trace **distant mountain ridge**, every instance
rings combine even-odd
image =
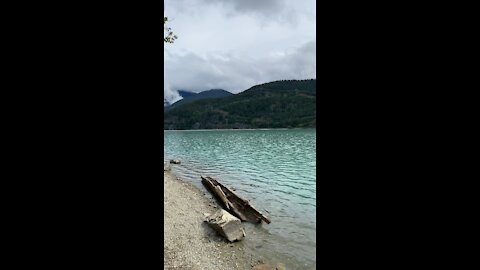
[[[183,90],[179,90],[178,93],[184,98],[172,104],[168,104],[166,107],[164,102],[164,111],[167,111],[172,109],[198,100],[220,98],[230,96],[234,94],[222,89],[210,89],[212,90],[202,91],[204,92],[195,93]]]
[[[171,106],[164,114],[164,129],[216,129],[239,128],[283,128],[316,127],[316,79],[309,80],[285,80],[266,83],[254,86],[238,94],[210,99],[193,100],[175,107]]]
[[[184,90],[178,90],[179,95],[183,98],[185,98],[196,95],[197,93],[192,92]]]

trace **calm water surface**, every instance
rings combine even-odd
[[[173,165],[173,172],[183,179],[192,183],[208,194],[201,183],[200,175],[210,176],[231,187],[236,189],[237,194],[249,200],[255,207],[269,216],[272,220],[272,224],[253,225],[245,223],[247,234],[244,243],[249,250],[260,253],[272,261],[283,262],[288,269],[315,269],[316,262],[316,129],[296,129],[292,130],[219,130],[197,131],[164,131],[164,162],[174,159],[181,159],[182,165]]]

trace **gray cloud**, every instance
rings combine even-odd
[[[240,1],[214,0],[166,0],[166,14],[171,21],[170,25],[179,37],[175,44],[165,45],[165,74],[164,96],[167,100],[174,101],[180,98],[176,90],[202,91],[214,88],[221,88],[236,93],[245,90],[254,85],[271,81],[285,79],[303,79],[316,78],[315,1],[279,1],[267,0],[262,1],[244,0]],[[284,19],[289,14],[297,14],[298,20],[293,24],[291,19]]]
[[[285,16],[287,13],[287,6],[285,0],[265,0],[261,1],[255,0],[204,0],[208,3],[213,3],[222,4],[226,9],[225,11],[227,16],[233,16],[241,14],[250,14],[259,19],[265,20],[266,19],[279,19],[281,20],[287,18],[293,19],[297,17],[295,12],[288,12],[290,16]]]
[[[182,89],[196,92],[214,88],[221,88],[236,93],[247,89],[253,85],[275,80],[288,79],[307,79],[316,77],[316,65],[315,61],[316,53],[316,41],[310,41],[294,49],[283,51],[273,52],[260,58],[250,57],[243,57],[239,55],[231,54],[207,54],[204,58],[198,55],[190,52],[185,54],[167,53],[166,58],[165,75],[166,81],[171,81],[170,89]]]

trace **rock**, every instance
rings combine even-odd
[[[170,171],[171,170],[171,166],[168,164],[164,164],[164,171]]]
[[[221,235],[225,237],[229,242],[239,241],[243,239],[245,235],[245,232],[240,220],[226,211],[221,209],[206,218],[207,223]]]
[[[259,264],[255,266],[251,269],[254,270],[275,270],[275,268],[267,264]]]
[[[173,164],[181,164],[180,160],[170,160],[170,163]]]

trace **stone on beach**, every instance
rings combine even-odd
[[[164,173],[166,171],[170,171],[171,169],[171,165],[167,164],[164,164]]]
[[[179,164],[182,162],[179,160],[170,160],[170,163],[173,164]]]
[[[245,231],[241,223],[240,219],[232,215],[226,211],[221,209],[216,212],[210,215],[206,218],[206,222],[214,229],[223,236],[230,242],[238,241],[242,240],[245,235]]]
[[[254,270],[284,270],[286,269],[284,264],[282,263],[280,263],[275,266],[269,265],[270,264],[261,263],[256,265],[251,269]]]
[[[254,270],[275,270],[277,269],[267,264],[259,264],[255,266],[251,269]]]

